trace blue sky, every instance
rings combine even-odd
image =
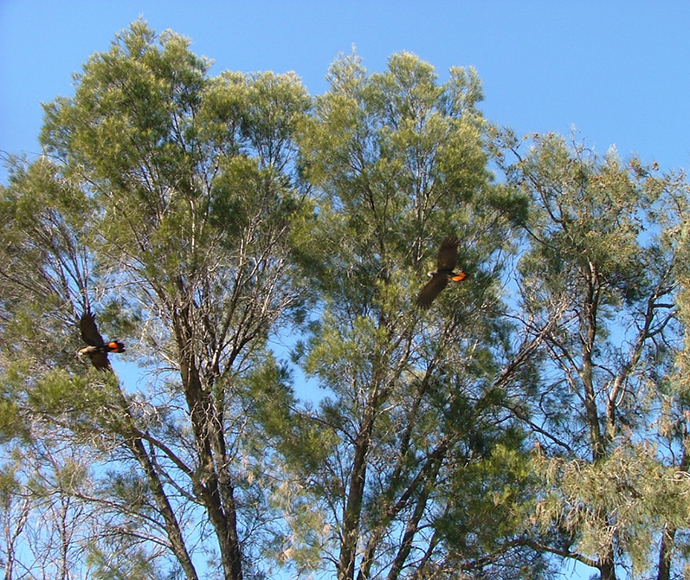
[[[658,161],[663,170],[690,166],[690,118],[686,112],[690,103],[690,3],[666,1],[526,1],[398,0],[392,1],[268,0],[240,1],[69,0],[0,0],[0,151],[38,153],[37,137],[42,121],[41,103],[72,94],[72,76],[93,52],[107,50],[115,34],[141,15],[156,32],[171,29],[192,39],[192,51],[215,60],[212,75],[223,70],[297,72],[312,95],[325,92],[327,68],[340,52],[350,52],[354,44],[369,71],[381,71],[390,55],[406,49],[435,66],[440,78],[445,80],[449,66],[476,66],[484,86],[485,100],[482,108],[489,119],[524,133],[554,131],[568,135],[575,127],[583,140],[603,154],[614,143],[624,159],[636,153],[645,161]]]

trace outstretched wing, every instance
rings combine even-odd
[[[452,270],[456,267],[459,241],[456,236],[449,236],[442,242],[438,256],[438,271],[443,270]]]
[[[104,341],[97,328],[94,315],[88,309],[82,316],[80,320],[80,327],[82,339],[89,345],[98,347],[103,346]],[[107,363],[107,356],[106,361]]]
[[[429,308],[435,299],[448,284],[448,277],[444,274],[434,274],[431,279],[423,288],[417,298],[417,305],[422,308]]]

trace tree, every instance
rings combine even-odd
[[[539,397],[516,396],[510,407],[531,428],[545,453],[537,458],[536,467],[544,476],[542,498],[536,513],[544,526],[557,528],[561,541],[543,548],[598,568],[604,580],[616,579],[616,567],[631,564],[637,574],[651,565],[650,550],[668,522],[687,522],[687,511],[681,507],[686,484],[673,476],[667,466],[673,455],[664,450],[661,436],[656,430],[680,333],[675,309],[682,242],[674,232],[685,218],[685,190],[674,176],[656,176],[654,167],[644,167],[634,158],[626,168],[612,150],[602,160],[580,144],[568,147],[561,136],[537,136],[529,153],[510,168],[512,178],[532,201],[527,230],[527,247],[520,260],[519,305],[524,334],[540,338],[540,364]]]
[[[120,532],[165,545],[187,578],[198,578],[198,540],[212,533],[224,577],[238,579],[253,573],[270,513],[263,503],[270,484],[262,479],[262,455],[252,455],[249,440],[251,418],[244,415],[246,382],[266,358],[268,336],[300,311],[303,289],[289,261],[291,225],[311,209],[298,189],[292,133],[310,101],[294,76],[225,74],[209,79],[207,61],[190,53],[187,40],[169,32],[157,37],[143,22],[136,22],[114,42],[109,52],[92,56],[76,80],[75,97],[47,104],[42,141],[53,160],[42,159],[27,170],[17,171],[3,198],[8,212],[36,223],[34,228],[8,227],[3,251],[11,253],[3,277],[5,293],[3,340],[24,345],[18,365],[2,364],[4,371],[23,374],[5,401],[20,401],[19,415],[40,415],[45,422],[70,432],[75,439],[107,440],[107,459],[118,459],[117,467],[101,476],[112,507],[137,524]],[[78,315],[93,305],[106,329],[118,328],[139,341],[127,348],[160,377],[150,393],[79,367],[67,354],[76,351]],[[53,194],[55,199],[34,215],[36,197]],[[51,328],[35,323],[52,307]],[[74,349],[55,348],[56,336],[62,336]],[[32,182],[35,173],[42,174],[42,184]],[[49,348],[35,349],[41,339]],[[26,364],[26,352],[36,363]]]
[[[687,267],[688,262],[687,255],[688,248],[687,239],[688,226],[687,209],[687,186],[684,175],[680,174],[674,178],[675,189],[685,194],[676,197],[674,211],[670,214],[677,216],[678,221],[667,228],[667,243],[673,243],[676,248],[676,283],[679,289],[676,301],[678,319],[684,326],[682,347],[675,349],[675,368],[660,382],[659,397],[662,411],[658,427],[659,444],[669,459],[668,463],[675,469],[675,480],[687,474],[690,463],[688,432],[688,371],[688,331],[687,290],[689,286]],[[680,574],[680,565],[684,564],[682,574],[687,575],[689,567],[685,556],[689,544],[686,505],[684,501],[677,502],[676,496],[666,500],[667,505],[671,499],[675,504],[664,522],[660,534],[657,571],[657,580],[670,580],[674,569]]]
[[[302,520],[296,520],[285,548],[293,558],[315,554],[333,563],[339,579],[382,577],[451,577],[460,569],[479,575],[492,567],[506,578],[528,557],[513,518],[488,531],[475,510],[498,522],[510,509],[483,496],[494,494],[491,482],[505,490],[510,483],[524,484],[525,474],[500,472],[497,455],[510,458],[520,454],[522,434],[494,401],[502,364],[510,360],[499,290],[501,269],[512,250],[514,226],[524,218],[524,199],[491,181],[485,144],[488,125],[476,107],[482,93],[474,70],[452,69],[448,83],[440,84],[431,66],[404,52],[391,57],[387,72],[368,75],[356,56],[342,57],[330,68],[331,91],[316,99],[315,112],[300,141],[303,167],[320,203],[314,228],[317,241],[302,253],[320,304],[301,358],[306,372],[316,378],[329,395],[318,409],[305,414],[312,426],[313,456],[303,457],[309,443],[298,438],[282,442],[288,451],[297,446],[304,453],[290,462],[304,477],[292,494],[293,505],[308,506],[319,532],[305,537]],[[470,281],[443,294],[429,314],[415,309],[415,298],[435,260],[441,240],[453,232],[461,238],[460,267],[470,274]],[[501,558],[510,553],[514,558],[501,567]],[[464,528],[461,534],[449,524],[453,520]],[[525,499],[517,488],[512,499]]]

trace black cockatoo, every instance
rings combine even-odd
[[[429,308],[435,299],[448,284],[451,281],[459,282],[467,278],[467,274],[463,272],[454,272],[457,261],[458,246],[459,242],[457,236],[448,236],[442,243],[439,251],[436,271],[428,272],[431,279],[424,287],[419,294],[417,298],[417,305],[422,308]]]
[[[108,352],[120,353],[125,351],[124,343],[116,340],[112,340],[106,343],[100,334],[97,328],[94,315],[88,309],[82,316],[80,320],[80,327],[82,339],[89,345],[79,351],[79,356],[88,356],[96,369],[105,371],[112,370],[108,358]]]

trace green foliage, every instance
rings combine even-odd
[[[453,558],[469,571],[482,567],[479,563],[489,554],[497,555],[496,560],[500,562],[499,554],[509,554],[513,552],[508,570],[499,573],[503,577],[519,577],[523,574],[507,571],[511,569],[524,573],[527,569],[534,577],[549,571],[547,560],[534,555],[527,547],[534,536],[534,532],[527,523],[532,517],[537,496],[534,489],[538,483],[530,456],[515,446],[515,442],[506,441],[495,446],[482,460],[467,464],[458,469],[449,486],[448,492],[453,499],[447,510],[438,520],[436,525],[442,536],[452,549]],[[523,535],[515,537],[516,530],[520,530]]]
[[[169,578],[169,576],[156,569],[149,556],[144,550],[130,549],[122,556],[122,550],[119,546],[107,545],[103,548],[93,545],[89,547],[86,563],[87,562],[93,578],[100,580],[142,580],[156,578]]]
[[[577,273],[564,271],[568,266],[588,273],[593,267],[615,294],[605,293],[601,298],[615,306],[622,300],[635,300],[639,286],[644,286],[645,261],[640,260],[638,240],[649,223],[645,215],[655,200],[629,175],[613,151],[609,152],[601,164],[595,155],[582,148],[576,148],[571,152],[561,137],[549,135],[535,145],[534,154],[521,162],[521,171],[530,176],[524,183],[525,188],[532,189],[537,196],[530,226],[543,242],[535,247],[535,253],[522,263],[526,274],[534,267],[534,275],[557,282],[565,277],[578,281]]]
[[[539,524],[547,528],[555,524],[572,533],[575,549],[591,557],[606,551],[612,541],[629,556],[637,576],[647,571],[654,560],[655,535],[664,524],[684,528],[690,515],[687,508],[688,479],[675,469],[663,466],[658,460],[656,450],[647,445],[617,447],[604,461],[592,464],[576,460],[566,461],[556,458],[548,460],[542,457],[535,463],[536,471],[551,488],[537,504],[536,513]]]

